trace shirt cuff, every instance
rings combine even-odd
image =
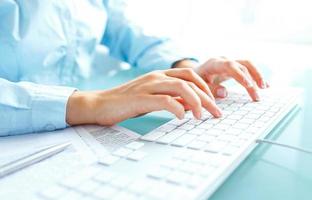
[[[70,96],[76,89],[76,88],[57,86],[50,86],[33,84],[30,88],[32,97],[32,108],[31,117],[33,133],[34,132],[53,131],[57,129],[62,129],[67,127],[66,118],[66,109],[68,100]]]

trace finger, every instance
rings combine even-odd
[[[252,79],[246,67],[237,62],[228,62],[227,73],[232,77],[246,89],[253,101],[258,101],[259,99],[259,95],[258,95]]]
[[[164,80],[157,82],[159,83],[150,84],[148,90],[150,93],[157,94],[162,94],[169,95],[175,97],[182,97],[186,103],[190,106],[192,111],[195,118],[200,119],[201,117],[201,101],[199,97],[195,91],[189,86],[187,82],[179,79],[172,78],[169,80]]]
[[[184,98],[178,97],[174,97],[175,100],[179,102],[179,103],[183,105],[185,111],[187,111],[191,110],[190,106],[182,99]]]
[[[140,112],[142,113],[146,113],[154,111],[166,110],[174,114],[177,118],[182,119],[184,118],[185,112],[183,105],[177,101],[172,97],[168,95],[149,95],[145,97],[144,98],[144,99],[141,106]]]
[[[212,90],[213,95],[217,98],[224,98],[228,96],[228,93],[225,87],[219,84],[211,84],[209,85],[211,92]]]
[[[257,86],[254,84],[253,83],[253,87],[247,88],[247,90],[249,94],[249,95],[252,99],[254,101],[259,101],[260,99],[259,94],[258,96]],[[243,67],[240,69],[244,72],[247,77],[251,78],[251,76],[247,68]]]
[[[237,60],[237,62],[245,66],[246,68],[247,66],[248,72],[249,70],[251,77],[252,75],[253,80],[255,80],[259,88],[265,89],[267,86],[266,80],[265,82],[260,72],[259,71],[250,61],[246,60]]]
[[[226,66],[225,70],[227,74],[233,78],[244,87],[247,89],[248,88],[253,87],[253,84],[252,79],[251,79],[241,70],[244,66],[236,62],[228,61],[229,62],[225,62],[225,66]]]
[[[220,117],[222,116],[222,112],[221,111],[218,107],[213,100],[212,100],[201,90],[193,83],[191,82],[189,82],[189,86],[196,92],[199,97],[201,101],[202,106],[215,117]]]
[[[197,87],[204,91],[210,98],[214,100],[214,98],[207,84],[206,83],[193,69],[189,68],[174,68],[176,69],[166,70],[165,73],[166,75],[172,77],[178,78],[186,81],[190,81],[197,85]]]

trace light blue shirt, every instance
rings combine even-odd
[[[76,88],[68,87],[83,78],[87,78],[90,73],[92,60],[97,45],[102,44],[108,47],[111,55],[129,63],[135,67],[145,67],[151,69],[169,68],[173,62],[182,58],[181,54],[176,54],[174,49],[168,46],[168,38],[160,38],[144,32],[125,17],[122,8],[122,1],[80,0],[0,0],[0,7],[0,136],[4,136],[24,133],[48,131],[67,127],[65,119],[67,100]]]

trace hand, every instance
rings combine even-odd
[[[144,114],[149,112],[161,110],[166,110],[173,113],[181,120],[184,116],[186,108],[191,110],[195,118],[201,118],[201,114],[202,106],[216,117],[221,117],[221,110],[216,106],[213,96],[209,88],[202,78],[191,69],[171,69],[169,70],[152,72],[138,78],[125,84],[110,90],[103,91],[83,92],[78,91],[72,94],[68,101],[66,119],[67,123],[71,125],[86,124],[113,125],[126,119]]]
[[[232,77],[246,89],[250,96],[254,101],[258,101],[260,98],[258,94],[257,89],[259,88],[263,89],[269,87],[268,83],[263,80],[262,76],[255,66],[249,61],[245,60],[230,60],[223,57],[218,58],[214,58],[210,59],[200,66],[194,69],[208,84],[211,90],[215,97],[223,98],[227,96],[227,92],[225,87],[221,85],[222,82]],[[181,61],[181,63],[178,63],[178,68],[185,67],[193,67],[195,66],[194,62],[186,61]]]

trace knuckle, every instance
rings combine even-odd
[[[234,64],[233,61],[228,60],[224,60],[226,61],[223,61],[223,65],[227,68],[225,69],[229,69],[234,68]]]
[[[176,80],[178,81],[174,81],[176,82],[174,83],[177,88],[181,90],[185,90],[187,86],[187,83],[186,82],[181,80]]]
[[[168,106],[171,104],[172,100],[173,99],[169,96],[164,96],[160,98],[162,99],[161,100],[163,104],[163,105]]]
[[[248,72],[248,70],[246,66],[242,65],[241,64],[240,69],[244,72]]]
[[[146,76],[151,80],[154,80],[158,79],[160,75],[159,72],[155,71],[150,73]]]

